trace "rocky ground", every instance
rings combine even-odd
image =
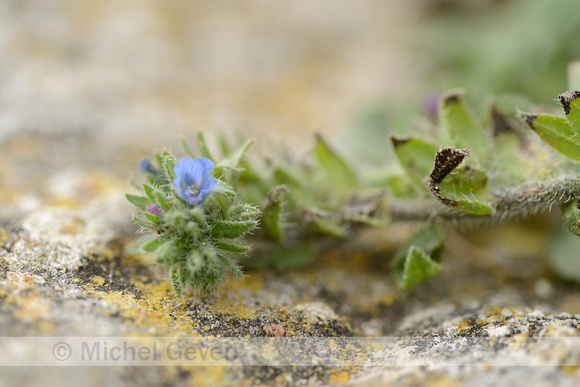
[[[445,384],[494,385],[506,383],[577,385],[580,375],[580,286],[555,277],[542,254],[545,224],[552,220],[545,214],[525,224],[508,224],[497,229],[454,231],[448,236],[444,273],[410,291],[398,290],[388,271],[393,251],[404,239],[406,225],[354,235],[353,240],[322,251],[312,265],[284,272],[268,271],[248,272],[246,279],[230,281],[213,295],[186,294],[181,297],[174,296],[164,271],[145,257],[128,252],[126,247],[134,238],[135,226],[130,223],[131,208],[122,195],[127,186],[125,179],[83,165],[53,173],[49,164],[37,166],[33,173],[24,172],[32,157],[19,149],[35,149],[34,155],[47,158],[53,150],[52,140],[17,137],[2,148],[2,163],[5,167],[0,235],[0,328],[4,336],[19,337],[224,337],[305,339],[300,344],[318,353],[326,346],[336,349],[341,363],[324,367],[309,357],[296,359],[298,366],[260,365],[242,355],[224,366],[208,367],[169,364],[157,367],[96,367],[46,368],[10,368],[0,378],[6,384],[86,379],[93,384],[137,383],[145,385],[174,382],[182,384],[247,384],[312,385],[332,383],[411,384],[431,385]]]

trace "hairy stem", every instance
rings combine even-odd
[[[580,177],[564,177],[534,184],[530,184],[508,190],[491,193],[493,213],[489,215],[473,215],[464,213],[431,201],[418,202],[392,202],[388,210],[392,221],[423,221],[438,218],[445,220],[480,220],[486,223],[490,222],[494,223],[520,217],[525,217],[542,211],[549,210],[553,207],[568,203],[580,197]]]

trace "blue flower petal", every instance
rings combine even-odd
[[[213,161],[209,159],[201,157],[193,159],[190,157],[182,157],[175,166],[174,169],[176,176],[174,184],[179,194],[188,204],[193,205],[200,203],[208,193],[212,191],[217,185],[217,180],[211,174],[215,166]]]

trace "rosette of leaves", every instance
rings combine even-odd
[[[185,157],[178,160],[166,150],[155,155],[156,165],[146,159],[140,166],[148,182],[136,187],[141,191],[140,195],[126,194],[127,199],[137,207],[133,219],[148,233],[138,243],[143,251],[154,254],[158,263],[167,267],[175,294],[180,295],[183,289],[191,288],[197,291],[208,292],[225,280],[228,273],[241,278],[243,274],[237,262],[238,256],[249,251],[250,247],[242,242],[242,238],[258,226],[260,211],[257,207],[240,202],[232,187],[219,178],[225,169],[236,168],[239,160],[227,159],[215,165],[211,159],[204,157]]]

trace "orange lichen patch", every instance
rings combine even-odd
[[[342,372],[337,372],[330,375],[330,382],[345,382],[349,380],[350,378],[350,374],[346,371],[340,371]]]
[[[489,316],[497,315],[501,315],[502,309],[502,308],[498,306],[494,306],[496,307],[489,308],[486,310],[486,314]]]
[[[38,322],[37,326],[40,331],[44,333],[48,333],[53,332],[56,328],[56,323],[55,323],[52,321],[41,321],[39,322]]]
[[[8,281],[3,282],[4,288],[1,293],[4,295],[3,306],[10,306],[14,317],[20,321],[25,322],[38,324],[39,330],[45,331],[54,329],[54,324],[49,327],[47,320],[54,305],[54,301],[49,298],[44,297],[36,288],[36,282],[40,283],[44,281],[41,277],[31,275],[30,273],[23,273],[7,272]]]
[[[199,386],[221,386],[232,385],[232,381],[228,382],[226,376],[230,368],[221,366],[205,367],[186,367],[181,367],[184,371],[188,371],[190,375],[187,385],[196,387]],[[174,372],[179,372],[176,366],[172,368],[176,371]]]
[[[229,320],[234,317],[244,318],[249,319],[253,319],[257,317],[257,308],[248,306],[240,303],[229,303],[225,300],[218,300],[215,304],[211,306],[212,312],[224,315],[228,315],[227,320]]]
[[[473,323],[473,319],[469,318],[460,322],[457,326],[458,329],[469,329],[471,328]]]
[[[104,285],[104,279],[99,276],[94,276],[91,282],[83,286],[86,290],[82,296],[96,298],[102,301],[101,305],[103,309],[100,313],[106,316],[119,316],[125,319],[125,324],[136,328],[145,334],[166,335],[174,336],[185,335],[189,336],[196,335],[191,318],[187,314],[185,307],[179,299],[169,294],[170,287],[167,283],[153,284],[140,284],[143,296],[139,298],[131,294],[118,291],[99,291],[95,288]]]
[[[91,279],[94,285],[98,286],[102,286],[105,282],[105,279],[103,277],[99,276],[93,276]]]
[[[573,375],[580,375],[580,367],[578,366],[561,366],[560,369],[564,372]]]
[[[475,321],[475,324],[481,325],[483,327],[494,326],[492,327],[499,326],[500,326],[505,323],[505,318],[500,316],[492,316],[486,319],[479,319]]]

